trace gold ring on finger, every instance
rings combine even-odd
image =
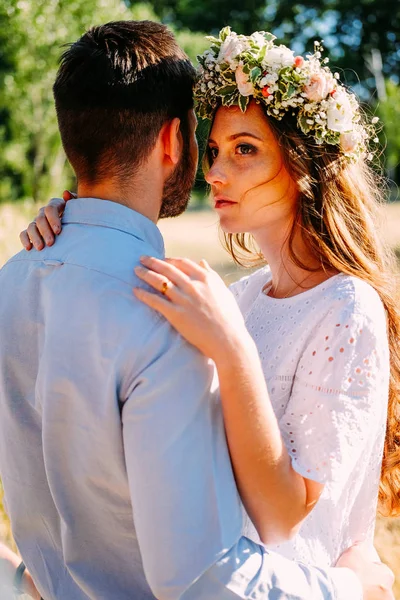
[[[162,285],[161,291],[162,295],[166,295],[170,287],[170,282],[168,281],[164,281]]]

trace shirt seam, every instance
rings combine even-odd
[[[94,226],[103,227],[103,228],[116,230],[136,238],[143,242],[149,242],[145,237],[139,235],[121,226],[113,225],[106,221],[100,220],[72,220],[67,217],[62,221],[63,225],[71,224],[80,225]],[[153,236],[156,237],[157,233]]]

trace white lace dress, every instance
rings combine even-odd
[[[344,550],[356,541],[373,540],[378,490],[386,423],[389,377],[389,355],[385,311],[378,295],[368,284],[356,278],[340,274],[319,285],[292,298],[276,299],[267,296],[261,290],[271,277],[269,268],[265,267],[233,284],[231,288],[243,313],[249,331],[257,344],[272,403],[294,468],[305,477],[325,484],[322,496],[303,524],[300,533],[291,541],[272,548],[285,556],[323,567],[333,565]],[[246,514],[244,535],[259,542],[256,531]]]

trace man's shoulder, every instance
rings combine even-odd
[[[53,247],[47,247],[42,251],[32,250],[28,252],[24,250],[9,259],[0,272],[0,278],[3,289],[7,289],[10,295],[18,298],[29,296],[31,305],[37,303],[46,314],[57,308],[75,323],[88,318],[94,324],[99,323],[103,329],[109,330],[110,338],[141,340],[148,330],[159,326],[162,317],[135,298],[132,289],[137,285],[143,285],[133,272],[142,254],[154,254],[154,249],[146,242],[120,232],[107,229],[93,233],[91,226],[77,231],[66,231],[64,237],[60,236]],[[23,310],[17,301],[13,308],[8,304],[8,310]]]
[[[145,254],[158,256],[158,252],[146,241],[134,236],[114,229],[88,226],[77,224],[67,224],[53,246],[45,248],[41,251],[32,250],[28,252],[23,250],[9,259],[2,270],[7,271],[9,266],[24,263],[26,270],[34,272],[35,268],[55,267],[57,266],[74,267],[78,270],[83,269],[87,272],[87,276],[96,279],[107,277],[120,281],[122,285],[132,285],[134,280],[134,268],[140,261],[140,257]],[[7,277],[13,277],[12,272]]]

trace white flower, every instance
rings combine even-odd
[[[373,117],[371,121],[372,124],[374,124],[378,123],[379,119],[378,117]]]
[[[207,51],[204,53],[205,57],[205,64],[208,65],[215,63],[216,61],[214,54],[212,51]]]
[[[271,68],[274,70],[279,70],[285,67],[292,66],[294,65],[294,52],[285,46],[281,45],[282,46],[275,46],[268,50],[267,51],[264,59],[262,64],[267,68]]]
[[[261,48],[266,45],[266,41],[263,35],[259,32],[254,32],[251,36],[252,40]]]
[[[353,123],[354,111],[349,97],[345,90],[339,88],[335,93],[329,102],[329,106],[327,110],[327,125],[329,129],[340,133],[345,132],[350,132],[353,128]]]
[[[235,71],[235,75],[237,86],[239,91],[242,96],[250,96],[254,94],[254,88],[250,80],[248,75],[243,72],[243,67],[239,66]]]
[[[242,40],[237,35],[233,33],[228,36],[222,44],[220,50],[217,60],[218,64],[223,62],[228,63],[232,67],[236,66],[236,58],[247,48],[247,44],[246,40]]]

